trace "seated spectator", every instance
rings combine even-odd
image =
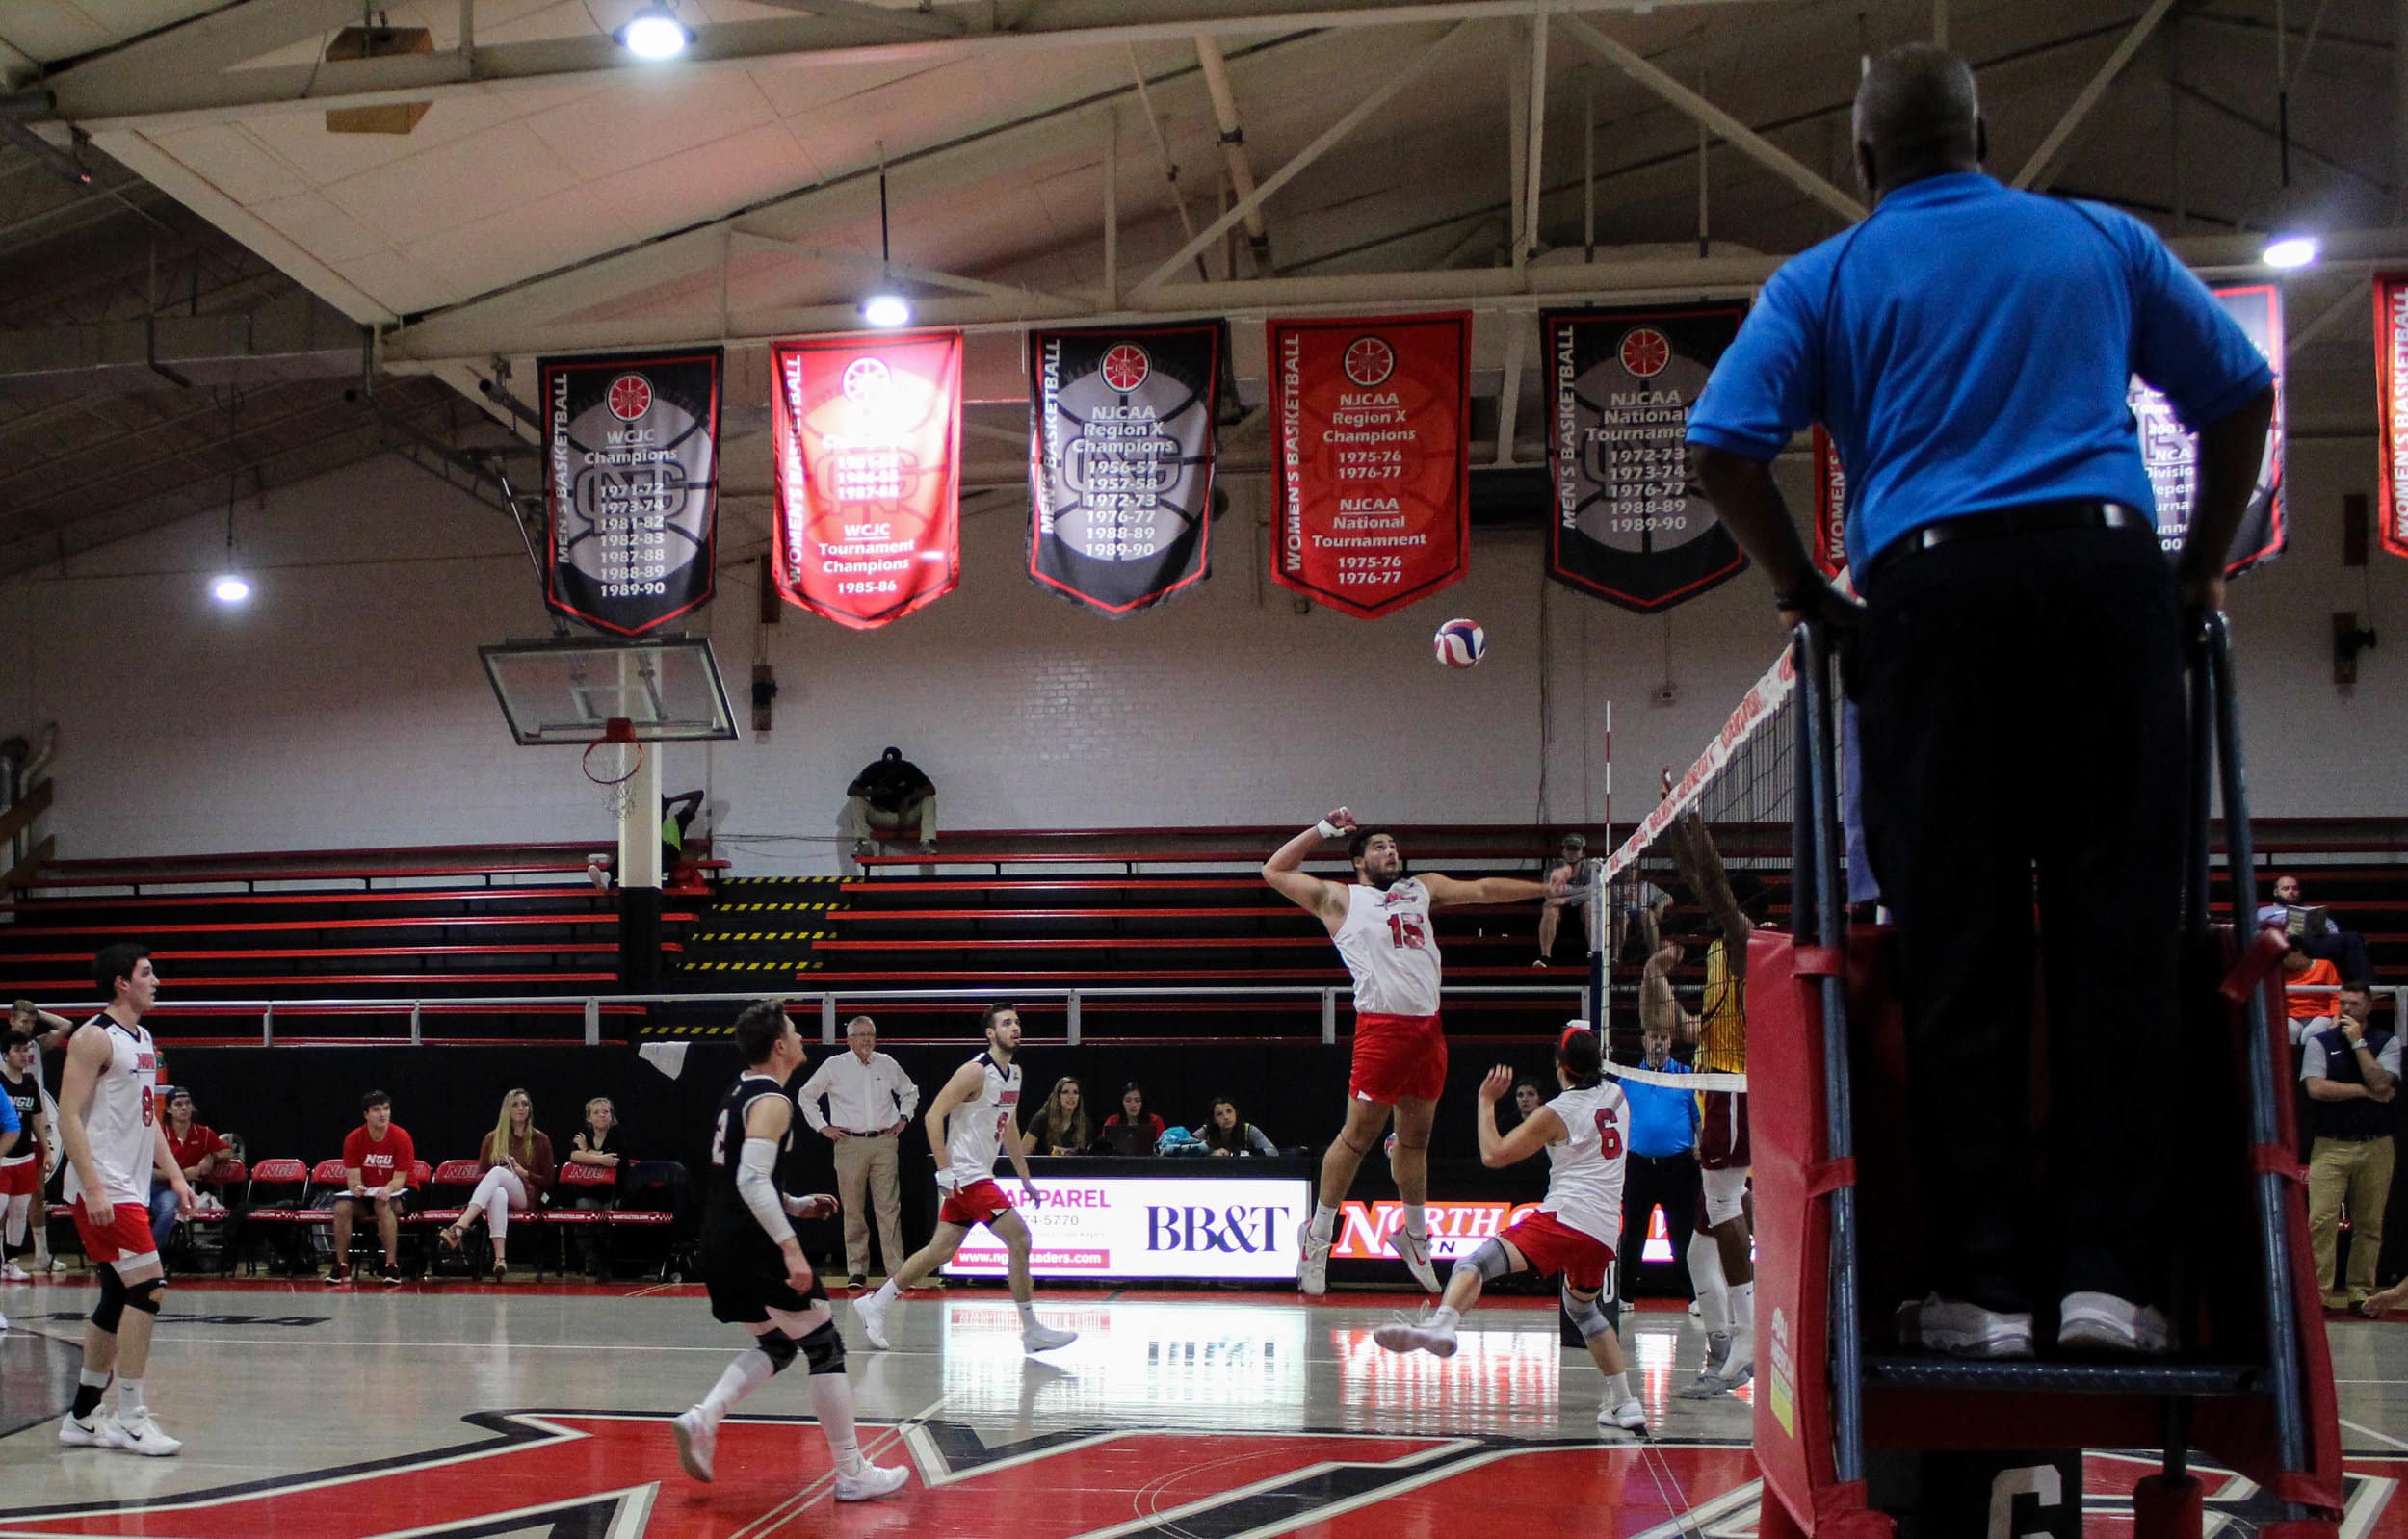
[[[2287,936],[2288,945],[2283,963],[2290,1038],[2294,1047],[2305,1037],[2332,1027],[2336,1011],[2336,995],[2331,991],[2343,981],[2332,961],[2312,957],[2298,936]],[[2307,992],[2293,992],[2296,987]]]
[[[936,835],[935,787],[926,774],[895,746],[888,746],[879,759],[865,767],[848,787],[844,824],[856,859],[874,852],[874,840],[878,833],[898,834],[915,830],[920,853],[933,854]]]
[[[1052,1156],[1081,1155],[1090,1152],[1096,1134],[1083,1104],[1083,1086],[1075,1078],[1064,1076],[1057,1081],[1045,1100],[1032,1115],[1022,1134],[1023,1153]]]
[[[1586,856],[1586,840],[1584,834],[1574,832],[1565,834],[1560,842],[1557,857],[1548,863],[1544,875],[1551,875],[1558,868],[1565,872],[1567,897]],[[1543,904],[1538,921],[1537,954],[1533,966],[1546,967],[1552,960],[1565,901],[1556,901]]]
[[[661,832],[661,887],[667,888],[676,883],[685,865],[685,845],[693,825],[703,805],[707,792],[696,790],[663,798]],[[598,891],[608,892],[612,886],[615,856],[605,851],[589,855],[587,870],[588,878]],[[681,874],[691,874],[691,869],[685,869]]]
[[[594,1097],[586,1102],[582,1129],[573,1135],[569,1163],[612,1172],[613,1187],[580,1187],[574,1206],[583,1211],[606,1210],[615,1202],[615,1179],[625,1158],[617,1135],[614,1103],[607,1097]],[[578,1239],[584,1269],[590,1279],[600,1276],[602,1252],[600,1225],[580,1225]]]
[[[399,1221],[407,1207],[409,1182],[416,1160],[413,1139],[392,1120],[392,1098],[382,1090],[370,1090],[361,1100],[363,1123],[345,1137],[343,1155],[346,1187],[333,1203],[333,1260],[326,1281],[329,1286],[351,1282],[353,1273],[348,1258],[353,1224],[362,1204],[372,1209],[383,1252],[382,1282],[395,1287],[403,1280],[398,1261]]]
[[[2327,909],[2327,926],[2322,933],[2298,937],[2310,957],[2335,963],[2343,981],[2369,982],[2373,976],[2362,934],[2340,927],[2339,919]],[[2287,927],[2290,908],[2312,906],[2304,897],[2300,879],[2294,874],[2278,875],[2272,889],[2273,900],[2256,910],[2260,926]]]
[[[1134,1082],[1125,1086],[1121,1099],[1121,1111],[1107,1117],[1101,1137],[1118,1153],[1118,1146],[1113,1141],[1112,1129],[1124,1127],[1141,1130],[1143,1137],[1132,1141],[1141,1143],[1143,1153],[1151,1153],[1159,1143],[1166,1125],[1162,1116],[1146,1112],[1142,1088]]]
[[[1234,1101],[1224,1096],[1213,1100],[1209,1120],[1199,1133],[1207,1155],[1218,1157],[1276,1156],[1278,1151],[1271,1141],[1253,1125],[1242,1120]]]
[[[524,1089],[512,1089],[504,1096],[494,1129],[484,1136],[478,1156],[484,1174],[458,1219],[439,1233],[445,1246],[456,1251],[481,1213],[486,1217],[492,1251],[491,1281],[507,1282],[506,1242],[511,1206],[531,1210],[547,1199],[557,1170],[549,1137],[532,1126],[532,1099]]]
[[[196,1194],[225,1153],[227,1145],[212,1129],[196,1121],[196,1107],[189,1089],[170,1086],[166,1093],[167,1119],[164,1130],[173,1158]],[[151,1228],[156,1245],[163,1257],[177,1217],[178,1197],[172,1186],[154,1174],[150,1194]]]

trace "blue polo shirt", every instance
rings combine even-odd
[[[2015,192],[1978,171],[1926,177],[1887,194],[1865,222],[1790,260],[1770,279],[1691,410],[1688,440],[1767,463],[1809,424],[1820,421],[1835,441],[1846,481],[1846,551],[1856,571],[1899,535],[1944,518],[2061,498],[2108,500],[2156,511],[2126,392],[2134,374],[2165,395],[2183,423],[2194,431],[2235,409],[2271,383],[2271,370],[2241,329],[2143,223],[2107,206]]]
[[[1625,1145],[1632,1154],[1653,1159],[1682,1154],[1695,1146],[1698,1109],[1696,1093],[1630,1080],[1618,1080],[1629,1101],[1629,1131]],[[1654,1072],[1686,1076],[1693,1071],[1690,1066],[1673,1058]]]

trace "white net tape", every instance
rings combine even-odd
[[[1744,1093],[1748,1086],[1747,1075],[1742,1074],[1709,1072],[1674,1073],[1609,1062],[1603,1067],[1608,1075],[1621,1081],[1697,1092],[1717,1091]]]

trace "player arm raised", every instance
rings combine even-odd
[[[1700,1036],[1700,1020],[1680,1007],[1668,976],[1669,970],[1681,960],[1682,952],[1679,944],[1667,941],[1650,956],[1644,968],[1640,986],[1639,1006],[1643,1031],[1662,1030],[1684,1042],[1695,1042]]]
[[[1498,877],[1465,880],[1433,874],[1423,874],[1420,878],[1428,893],[1432,908],[1472,904],[1497,904],[1563,898],[1571,876],[1568,868],[1557,867],[1543,882],[1519,878]]]
[[[787,1210],[773,1177],[778,1147],[791,1126],[795,1108],[784,1096],[757,1096],[746,1111],[744,1142],[735,1180],[740,1197],[778,1249],[791,1286],[799,1291],[809,1287],[814,1275],[788,1220]]]
[[[1286,841],[1263,865],[1260,872],[1266,882],[1293,902],[1319,917],[1333,935],[1345,922],[1348,907],[1343,886],[1304,873],[1300,867],[1326,840],[1338,838],[1357,825],[1352,814],[1342,805],[1314,826]]]
[[[1533,1157],[1547,1145],[1569,1136],[1559,1115],[1543,1106],[1519,1124],[1509,1135],[1500,1135],[1495,1120],[1495,1107],[1515,1082],[1514,1070],[1505,1065],[1493,1066],[1479,1088],[1476,1115],[1480,1160],[1485,1168],[1502,1168]]]
[[[940,1189],[948,1189],[950,1175],[947,1160],[948,1141],[946,1134],[947,1120],[954,1110],[975,1097],[983,1084],[984,1072],[982,1066],[974,1061],[965,1064],[951,1076],[931,1103],[924,1119],[929,1145],[937,1165],[937,1180]],[[1015,1135],[1005,1140],[1008,1147],[1018,1144]]]
[[[76,1033],[70,1040],[59,1094],[61,1139],[81,1189],[92,1194],[92,1204],[97,1206],[104,1190],[91,1150],[85,1116],[96,1084],[113,1055],[106,1031],[95,1030]]]

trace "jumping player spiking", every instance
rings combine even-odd
[[[1441,963],[1431,911],[1442,906],[1523,901],[1562,896],[1569,873],[1560,867],[1543,883],[1502,877],[1464,881],[1437,874],[1409,876],[1394,834],[1383,828],[1358,826],[1349,810],[1342,806],[1282,846],[1262,867],[1263,878],[1277,891],[1322,921],[1352,977],[1356,1025],[1345,1122],[1322,1161],[1317,1209],[1301,1232],[1301,1289],[1307,1295],[1322,1294],[1337,1215],[1360,1165],[1393,1115],[1396,1130],[1390,1166],[1403,1208],[1403,1226],[1395,1242],[1411,1274],[1428,1292],[1440,1288],[1430,1260],[1426,1218],[1427,1148],[1435,1107],[1446,1078],[1447,1052],[1439,1016]],[[1357,880],[1346,885],[1310,875],[1299,869],[1322,841],[1346,835]]]

